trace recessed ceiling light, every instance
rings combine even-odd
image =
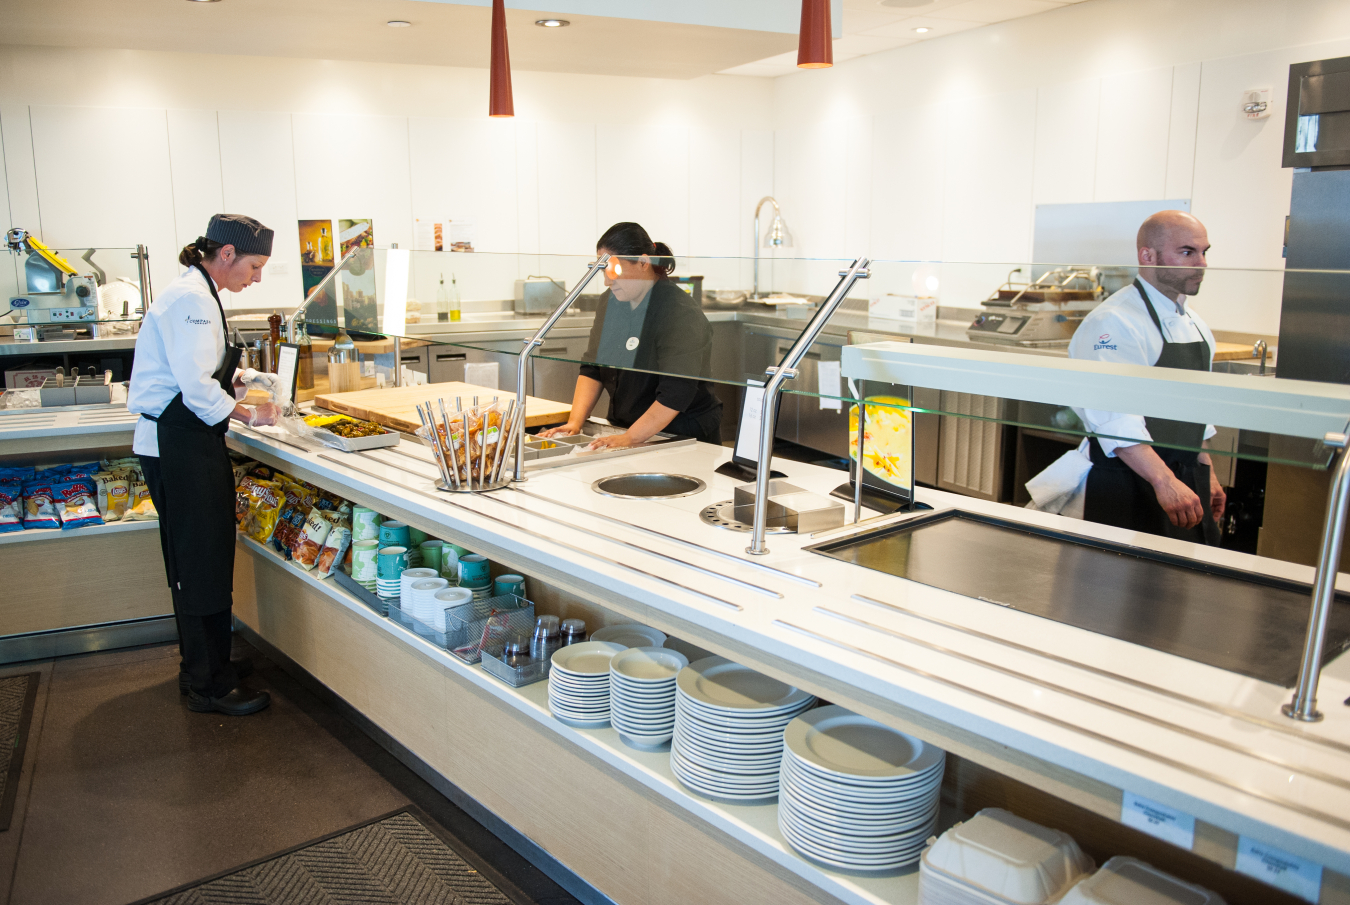
[[[566,27],[570,25],[570,21],[561,19],[550,18],[544,19],[536,20],[534,24],[541,27],[550,28]]]
[[[191,2],[219,2],[219,0],[191,0]]]
[[[405,20],[390,20],[386,23],[388,27],[395,28],[404,28],[411,27],[412,23]]]
[[[922,26],[912,29],[917,33],[922,34],[927,33],[931,30],[929,27]]]

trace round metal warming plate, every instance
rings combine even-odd
[[[657,473],[631,473],[603,478],[592,483],[592,489],[598,493],[616,498],[648,500],[676,498],[688,496],[701,492],[706,486],[705,482],[689,476]]]

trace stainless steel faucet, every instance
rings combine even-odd
[[[753,222],[753,259],[753,283],[751,300],[761,297],[759,290],[760,228],[760,211],[766,203],[773,205],[774,215],[769,234],[764,243],[766,247],[792,247],[791,237],[781,216],[780,206],[772,196],[764,196],[756,206]]]
[[[1255,341],[1252,352],[1252,357],[1260,359],[1259,375],[1264,376],[1266,372],[1268,346],[1265,339]]]

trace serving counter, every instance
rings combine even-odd
[[[229,434],[233,449],[488,557],[502,568],[526,575],[539,611],[604,621],[639,621],[938,745],[950,752],[946,821],[990,803],[1019,802],[1055,826],[1135,854],[1222,892],[1232,901],[1285,901],[1282,894],[1231,872],[1241,845],[1262,844],[1321,865],[1321,902],[1344,901],[1350,886],[1350,719],[1335,702],[1350,694],[1350,657],[1331,661],[1322,678],[1327,720],[1303,726],[1278,715],[1287,689],[1203,664],[814,554],[812,538],[775,534],[768,557],[745,556],[746,535],[703,524],[698,511],[732,496],[733,481],[714,473],[728,451],[707,445],[558,468],[491,495],[444,494],[433,489],[436,467],[420,445],[342,455],[241,428]],[[436,776],[616,901],[783,901],[914,902],[916,874],[869,876],[828,870],[797,855],[777,833],[774,804],[728,805],[690,793],[673,778],[665,755],[628,749],[611,729],[571,729],[550,717],[543,687],[512,689],[377,614],[330,582],[319,582],[245,540],[236,578],[236,616],[246,628],[333,690]],[[919,501],[1151,550],[1307,584],[1311,569],[920,489]],[[695,476],[708,484],[699,494],[664,501],[615,499],[591,491],[593,480],[638,469]],[[1127,792],[1196,818],[1188,852],[1122,826]],[[777,461],[794,485],[827,494],[840,473],[807,464]]]

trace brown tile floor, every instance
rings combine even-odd
[[[177,649],[172,644],[0,667],[0,675],[39,671],[42,675],[11,829],[0,834],[0,902],[12,905],[121,905],[237,866],[413,803],[434,818],[459,850],[519,902],[570,903],[576,901],[284,673],[252,652],[259,671],[249,682],[272,693],[273,705],[263,713],[240,719],[188,712],[177,690]]]

